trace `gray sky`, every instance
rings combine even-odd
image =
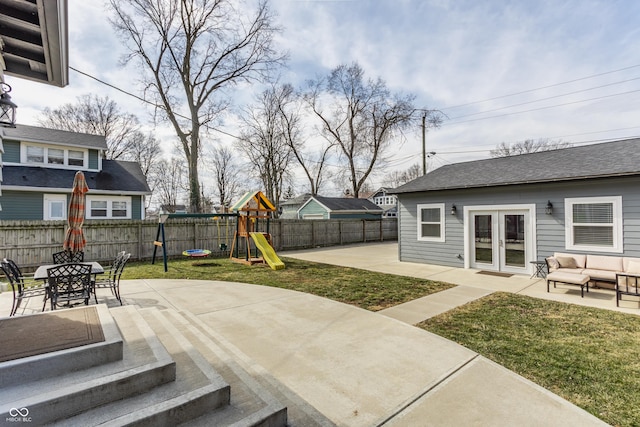
[[[437,152],[429,161],[431,169],[448,163],[489,157],[489,151],[500,143],[542,138],[562,139],[575,144],[640,136],[640,24],[640,2],[632,0],[504,0],[272,0],[272,5],[284,30],[278,41],[280,47],[289,51],[290,61],[282,79],[299,86],[307,79],[326,74],[337,65],[358,61],[370,78],[383,78],[392,91],[415,94],[417,107],[441,109],[449,117],[440,129],[427,132],[427,151]],[[98,1],[69,0],[69,30],[70,66],[128,91],[139,94],[135,85],[135,70],[120,67],[121,46],[107,20],[107,14]],[[75,101],[77,96],[90,92],[111,97],[125,110],[146,121],[151,111],[139,101],[71,70],[69,87],[59,89],[6,76],[6,81],[13,86],[12,98],[18,105],[18,123],[36,125],[41,109]],[[417,127],[396,142],[387,170],[405,169],[414,163],[421,163],[422,149],[421,130]],[[175,139],[170,128],[158,128],[157,134],[169,148]],[[246,88],[238,99],[249,99],[254,88]],[[232,134],[238,133],[230,122],[221,128]]]

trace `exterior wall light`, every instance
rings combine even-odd
[[[456,204],[452,205],[450,213],[452,214],[450,215],[456,215],[457,209],[455,205]]]
[[[545,207],[545,213],[548,215],[552,215],[553,213],[553,206],[551,202],[549,200]]]
[[[0,81],[0,126],[7,127],[15,127],[16,123],[16,111],[17,105],[11,101],[11,96],[8,94],[11,90],[11,86],[5,83]]]

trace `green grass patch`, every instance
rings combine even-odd
[[[612,311],[550,301],[507,293],[495,293],[430,319],[417,326],[454,341],[512,370],[581,407],[609,424],[619,426],[640,426],[640,317]]]
[[[367,310],[376,311],[406,302],[453,287],[451,284],[402,276],[392,275],[345,267],[310,262],[288,258],[281,258],[287,267],[282,270],[273,270],[263,264],[250,266],[225,259],[212,259],[208,258],[195,261],[191,259],[172,259],[168,261],[168,270],[165,274],[162,259],[152,265],[149,261],[128,263],[121,279],[150,279],[154,278],[212,280],[247,283],[295,290],[358,306]]]

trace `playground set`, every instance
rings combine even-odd
[[[284,269],[285,265],[278,257],[272,245],[272,239],[269,230],[269,222],[276,208],[261,191],[246,192],[231,209],[232,213],[222,214],[160,214],[158,228],[154,245],[152,264],[155,263],[157,250],[160,246],[163,252],[164,272],[168,272],[165,232],[165,224],[169,218],[211,218],[218,221],[222,218],[235,218],[236,226],[230,252],[230,257],[232,261],[249,265],[258,264],[266,264],[274,270]],[[183,252],[184,257],[200,258],[209,256],[212,252],[207,249],[190,249]],[[220,250],[226,251],[229,243],[219,243]],[[240,256],[240,242],[244,243],[245,250],[243,256]],[[218,222],[218,236],[220,236],[219,226]]]

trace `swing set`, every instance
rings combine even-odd
[[[220,219],[225,217],[225,243],[219,243],[220,250],[224,252],[228,249],[229,225],[229,218],[236,218],[236,227],[230,252],[230,257],[232,261],[251,265],[259,263],[269,265],[272,269],[277,270],[285,268],[284,264],[278,257],[273,249],[271,235],[269,231],[269,221],[275,209],[274,205],[259,191],[245,193],[241,198],[231,209],[232,213],[216,214],[211,213],[203,214],[160,214],[159,221],[153,252],[152,264],[155,264],[157,249],[161,246],[163,253],[164,271],[168,272],[165,232],[165,223],[172,218],[211,218],[216,221],[219,241],[221,236],[220,229]],[[206,249],[191,249],[183,252],[183,255],[193,257],[206,257],[212,252]],[[243,242],[246,250],[244,257],[240,257],[240,242]]]

